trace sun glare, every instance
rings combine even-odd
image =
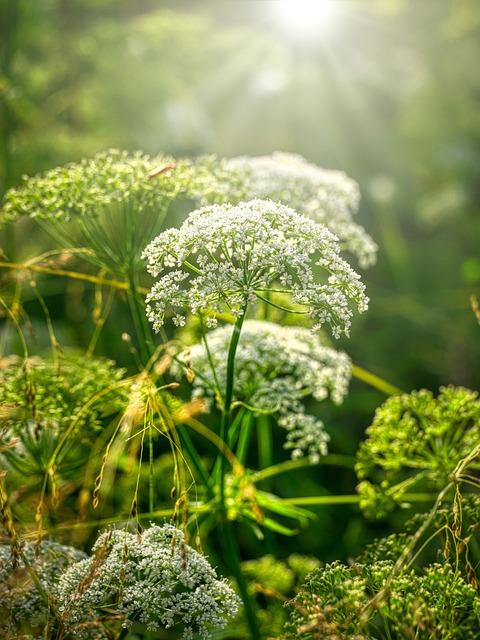
[[[277,21],[286,29],[292,32],[315,35],[316,34],[324,34],[332,28],[337,20],[339,15],[339,11],[338,0],[276,0],[272,4],[272,8],[276,16]]]

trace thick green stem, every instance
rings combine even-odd
[[[250,442],[253,429],[253,416],[251,412],[247,412],[242,422],[240,433],[238,440],[238,444],[236,453],[237,457],[241,464],[245,464],[248,450]]]
[[[243,406],[237,413],[234,419],[232,420],[227,433],[227,443],[229,448],[232,449],[237,440],[238,432],[240,431],[240,438],[243,427],[243,423],[248,412]],[[215,462],[211,475],[211,482],[214,486],[219,484],[221,461],[223,457],[223,453],[220,451]],[[244,460],[238,459],[243,464]]]
[[[262,469],[269,467],[272,463],[272,453],[273,449],[272,434],[270,416],[266,415],[258,415],[256,420],[257,424],[258,454],[259,468]]]
[[[250,630],[252,640],[260,640],[260,634],[254,608],[241,567],[241,562],[232,523],[228,521],[225,504],[225,473],[226,457],[222,455],[220,464],[219,483],[220,514],[222,527],[221,534],[225,550],[226,560],[236,580],[244,606],[248,625]],[[245,305],[242,313],[237,318],[234,325],[228,352],[227,361],[226,384],[220,434],[221,439],[226,443],[230,426],[231,413],[234,390],[235,358],[243,323],[246,315],[247,305]]]
[[[259,469],[264,469],[272,466],[273,456],[272,423],[269,414],[261,414],[256,417],[257,442],[258,448],[258,459]],[[270,553],[276,553],[275,546],[276,546],[275,535],[271,530],[265,531],[264,543],[266,551]],[[270,491],[271,487],[270,479],[264,482],[264,490]]]
[[[242,327],[246,313],[246,305],[242,313],[238,316],[234,325],[229,347],[227,359],[226,384],[225,390],[223,411],[220,429],[220,436],[223,441],[227,443],[227,436],[230,424],[230,417],[233,398],[235,365],[235,358]],[[220,467],[219,489],[221,509],[224,510],[225,504],[225,468],[226,458],[222,455]]]
[[[247,585],[241,569],[241,562],[238,547],[236,542],[235,533],[231,522],[225,521],[221,534],[224,546],[225,552],[238,586],[243,603],[246,617],[252,640],[260,640],[260,633],[253,603],[249,593]]]

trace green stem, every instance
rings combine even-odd
[[[236,541],[232,523],[225,521],[221,534],[224,546],[226,557],[228,560],[237,583],[244,606],[247,621],[250,631],[252,640],[259,640],[261,638],[253,602],[250,596],[246,582],[241,569],[241,562],[238,547]]]
[[[237,447],[236,455],[241,464],[245,464],[247,456],[248,449],[250,442],[253,429],[253,416],[251,412],[248,412],[244,417],[242,424]]]
[[[243,423],[246,417],[247,411],[245,408],[241,407],[232,421],[229,427],[227,435],[227,443],[230,449],[232,449],[237,439],[237,433],[239,429],[243,429]],[[221,460],[223,456],[222,452],[220,451],[215,462],[211,475],[211,482],[219,484]],[[239,460],[243,465],[244,460]]]
[[[223,441],[227,443],[227,436],[230,424],[231,409],[233,398],[234,383],[235,363],[235,358],[242,327],[246,313],[246,304],[242,312],[237,318],[234,325],[229,347],[227,359],[226,384],[224,399],[224,403],[220,428],[220,436]],[[225,509],[225,468],[226,458],[222,454],[220,468],[219,489],[221,510]]]
[[[154,507],[154,468],[153,439],[152,426],[150,423],[149,430],[149,492],[149,511],[153,513]]]
[[[287,460],[260,470],[254,474],[253,479],[254,482],[258,482],[270,477],[287,472],[307,467],[323,465],[344,466],[342,467],[353,468],[355,461],[355,457],[346,455],[336,454],[331,454],[321,459],[319,463],[312,464],[308,458],[303,458],[292,460]]]
[[[259,414],[256,418],[256,425],[259,469],[271,467],[273,460],[272,420],[270,415],[266,414]],[[264,542],[265,548],[268,553],[276,553],[276,545],[275,534],[270,530],[266,530],[264,536]],[[266,480],[263,486],[266,491],[271,490],[271,480]]]
[[[226,561],[229,565],[237,583],[241,595],[252,640],[260,640],[260,634],[253,603],[250,597],[245,579],[242,572],[239,552],[232,523],[228,521],[225,505],[225,473],[226,457],[222,455],[220,463],[219,491],[220,505],[220,515],[222,527],[221,534],[225,550]],[[226,383],[220,433],[221,438],[226,444],[229,430],[234,389],[235,358],[243,323],[246,316],[247,304],[245,304],[241,314],[237,318],[234,325],[228,352],[227,360]]]
[[[210,485],[208,472],[191,439],[186,426],[178,429],[178,433],[182,448],[188,455],[188,459],[194,468],[198,477],[199,477],[206,490],[210,498],[213,494]]]
[[[306,505],[328,505],[351,504],[356,504],[360,502],[360,496],[357,494],[349,494],[347,495],[308,496],[306,497],[286,498],[280,500],[284,504],[290,504],[299,506]],[[422,493],[414,493],[410,494],[404,494],[401,498],[407,502],[429,502],[435,499],[436,494]]]
[[[370,372],[367,370],[357,365],[353,364],[352,367],[352,375],[356,378],[384,393],[388,395],[395,395],[403,393],[403,391],[397,387],[386,381],[379,376]]]
[[[138,282],[136,274],[131,270],[128,276],[129,280],[129,288],[127,291],[127,296],[131,314],[134,324],[142,365],[146,367],[154,352],[154,348],[151,333],[142,303],[140,299]]]
[[[227,440],[228,446],[232,449],[235,444],[237,440],[238,432],[248,412],[249,411],[242,406],[237,413],[233,421],[231,422],[227,436]]]
[[[272,463],[273,450],[272,433],[272,428],[269,415],[258,415],[256,419],[257,425],[258,453],[259,468],[262,469],[269,467]]]

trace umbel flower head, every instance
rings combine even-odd
[[[290,602],[291,614],[283,636],[289,640],[340,638],[347,640],[389,640],[395,638],[414,638],[418,640],[444,639],[455,640],[475,640],[480,635],[480,600],[477,590],[464,579],[449,563],[429,565],[420,571],[411,569],[397,572],[392,561],[378,561],[371,564],[356,563],[350,566],[335,562],[313,571],[307,578],[296,597]]]
[[[100,358],[85,357],[76,352],[67,352],[57,359],[33,357],[26,360],[14,356],[3,359],[0,368],[0,428],[6,444],[12,444],[3,452],[4,460],[12,468],[26,475],[44,471],[59,440],[71,426],[75,425],[76,456],[79,452],[78,446],[87,444],[90,451],[92,435],[99,430],[103,418],[119,412],[128,402],[128,386],[121,382],[125,371],[117,368],[112,361]]]
[[[308,162],[298,154],[275,152],[271,155],[255,157],[241,156],[214,163],[208,158],[199,161],[199,165],[206,164],[211,170],[210,180],[206,181],[198,197],[201,202],[236,201],[254,198],[269,199],[283,203],[325,225],[339,237],[344,247],[358,258],[360,266],[365,268],[375,263],[376,259],[377,245],[361,226],[354,222],[353,216],[358,210],[360,195],[358,184],[341,171],[323,169]]]
[[[24,175],[22,187],[10,189],[5,198],[2,213],[4,218],[16,218],[20,216],[47,219],[56,218],[65,222],[79,216],[98,216],[104,206],[125,204],[129,199],[134,199],[138,214],[147,208],[160,207],[164,198],[169,196],[176,191],[170,171],[166,169],[152,180],[148,178],[155,170],[173,163],[173,158],[153,158],[140,152],[131,153],[114,149],[97,154],[93,157],[50,170],[43,174],[31,177]],[[159,181],[164,188],[159,188]]]
[[[336,404],[341,403],[347,393],[351,372],[351,362],[347,355],[324,345],[320,337],[303,327],[283,327],[267,321],[247,320],[243,325],[235,360],[234,400],[242,402],[258,412],[275,414],[279,425],[287,430],[285,448],[291,449],[293,458],[308,454],[313,461],[317,461],[320,455],[326,454],[328,438],[322,421],[304,412],[303,401],[309,395],[320,402],[329,396]],[[227,355],[232,332],[232,326],[223,326],[206,334],[208,353],[204,344],[197,344],[179,356],[179,362],[187,365],[197,374],[193,381],[193,395],[214,399],[225,386],[227,371]],[[182,367],[176,363],[173,370],[178,374]],[[218,383],[220,390],[216,389]]]
[[[461,497],[460,509],[455,508],[450,499],[441,504],[435,512],[417,513],[410,518],[402,526],[402,531],[375,540],[366,546],[358,558],[359,562],[367,564],[385,560],[395,563],[403,555],[412,555],[412,541],[421,529],[423,533],[415,549],[421,547],[422,553],[421,558],[441,558],[449,562],[468,579],[471,584],[478,585],[478,581],[480,566],[472,564],[472,555],[475,556],[474,548],[478,542],[478,525],[480,521],[480,495],[463,493]],[[446,543],[452,531],[455,536],[455,543]]]
[[[361,481],[358,487],[362,509],[372,517],[382,517],[396,506],[407,501],[403,494],[423,488],[427,490],[440,490],[448,484],[450,476],[458,464],[480,446],[480,403],[477,393],[461,387],[441,387],[436,399],[430,391],[422,390],[389,398],[376,412],[373,423],[366,431],[367,437],[360,447],[357,455],[356,472]]]
[[[22,556],[18,559],[18,563],[14,563],[11,556],[11,546],[4,544],[0,546],[0,611],[2,618],[2,628],[1,637],[13,640],[20,638],[43,638],[45,629],[50,615],[48,602],[43,598],[42,594],[32,578],[32,571],[46,595],[52,595],[60,576],[69,566],[86,557],[82,551],[47,540],[43,540],[39,544],[31,542],[25,544],[22,549]]]
[[[373,541],[354,562],[347,566],[337,561],[315,569],[306,578],[297,595],[289,604],[290,620],[285,629],[285,636],[289,640],[335,638],[355,640],[390,640],[394,638],[473,640],[480,636],[480,597],[469,545],[476,545],[475,537],[478,526],[480,510],[479,497],[470,495],[462,497],[461,516],[446,503],[434,513],[417,514],[405,523],[404,531]],[[421,558],[440,557],[443,563],[419,566],[418,557],[411,545],[420,530],[424,532],[415,549],[422,548]],[[404,566],[397,562],[408,552],[408,558],[417,557],[414,570],[410,563]],[[453,531],[455,544],[446,543],[451,537]]]
[[[101,534],[94,546],[92,556],[71,567],[61,578],[57,593],[60,611],[66,628],[78,628],[78,638],[88,637],[81,634],[82,622],[97,618],[99,609],[106,607],[122,618],[124,627],[129,627],[134,621],[146,625],[148,630],[155,631],[181,626],[184,638],[209,638],[211,630],[224,627],[228,619],[237,613],[240,601],[226,581],[217,578],[216,573],[205,557],[186,544],[182,532],[171,525],[158,526],[152,525],[142,533],[141,537],[124,531],[114,530]]]
[[[185,188],[191,176],[188,163],[175,163],[172,158],[163,156],[151,157],[140,152],[132,153],[112,149],[76,163],[71,163],[34,177],[24,176],[22,185],[7,192],[0,215],[0,223],[24,216],[34,218],[60,241],[67,246],[77,246],[80,240],[91,253],[85,255],[107,268],[123,271],[139,261],[141,250],[160,230],[167,207],[180,190]],[[76,225],[64,225],[70,221]]]
[[[160,277],[147,297],[147,314],[156,331],[162,326],[167,313],[173,314],[176,325],[184,325],[186,313],[197,313],[208,308],[219,313],[226,310],[238,316],[243,314],[247,304],[265,299],[265,294],[274,288],[290,293],[292,302],[312,318],[315,331],[327,322],[336,338],[350,329],[353,305],[361,312],[367,308],[368,302],[360,277],[340,255],[338,240],[327,228],[303,216],[286,206],[263,200],[254,200],[236,205],[211,205],[192,212],[179,229],[171,228],[160,234],[146,249],[143,255],[148,262],[148,270],[155,277]]]

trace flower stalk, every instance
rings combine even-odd
[[[245,579],[242,572],[239,552],[232,523],[228,520],[225,501],[225,478],[226,458],[224,454],[220,452],[219,481],[220,516],[222,524],[222,538],[225,549],[225,556],[237,583],[241,595],[250,632],[253,640],[260,640],[260,634],[253,603],[250,597]],[[234,394],[235,366],[235,358],[243,324],[246,316],[248,301],[235,321],[229,346],[227,360],[227,369],[224,399],[220,429],[220,436],[223,442],[227,443],[229,430],[231,421],[232,405]]]
[[[227,443],[227,436],[230,425],[230,421],[234,389],[235,361],[235,357],[247,309],[247,305],[245,305],[242,313],[238,316],[234,325],[233,331],[230,342],[227,359],[227,370],[224,400],[220,430],[220,437],[223,442]],[[219,491],[221,507],[224,511],[225,487],[225,467],[226,459],[224,455],[220,453],[221,457],[220,470]]]

